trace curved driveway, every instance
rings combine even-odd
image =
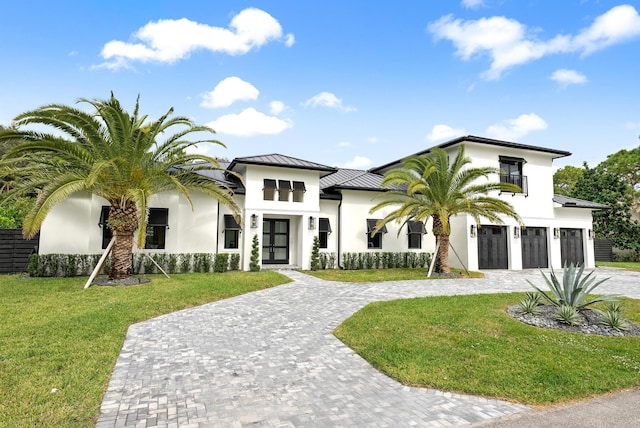
[[[486,272],[486,279],[416,281],[352,284],[324,281],[293,271],[284,271],[294,282],[162,316],[130,327],[102,404],[97,427],[300,427],[347,426],[396,427],[403,426],[437,427],[463,425],[528,410],[523,406],[500,401],[403,386],[377,371],[332,335],[332,330],[345,319],[365,305],[374,301],[423,296],[506,292],[530,290],[526,277],[542,285],[538,271],[513,272],[501,271]],[[599,267],[597,277],[615,276],[598,289],[605,293],[617,293],[640,299],[640,274]]]

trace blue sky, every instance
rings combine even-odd
[[[424,149],[457,136],[470,134],[571,151],[574,156],[556,161],[559,166],[587,161],[593,166],[617,150],[639,146],[640,119],[640,1],[545,0],[383,1],[176,1],[26,0],[4,4],[0,40],[3,64],[0,68],[0,123],[7,124],[20,112],[51,103],[73,104],[80,97],[105,99],[112,91],[131,111],[139,94],[142,111],[155,118],[174,106],[176,113],[213,127],[228,148],[199,147],[209,155],[229,157],[280,153],[330,165],[367,169]]]

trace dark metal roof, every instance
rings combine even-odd
[[[381,185],[383,177],[381,175],[362,170],[344,169],[340,169],[335,172],[320,179],[320,189],[345,189],[360,190],[377,191],[386,190]]]
[[[228,167],[230,163],[221,161],[219,169],[210,163],[203,162],[176,167],[182,169],[194,169],[196,174],[209,178],[218,182],[232,190],[234,193],[243,194],[246,192],[243,184],[237,177],[227,173]]]
[[[233,170],[237,164],[245,164],[271,166],[284,167],[298,169],[314,170],[326,172],[332,172],[336,171],[336,168],[284,155],[278,154],[266,154],[268,155],[263,155],[243,157],[235,158],[227,168],[229,170]]]
[[[555,155],[553,159],[572,155],[567,151],[528,145],[512,142],[492,139],[470,135],[469,135],[453,139],[435,146],[443,149],[458,144],[466,142],[470,142],[488,145],[511,148],[548,153]],[[430,148],[388,163],[381,166],[370,169],[369,172],[378,172],[401,163],[402,159],[407,157],[427,154],[433,149]]]
[[[556,194],[553,198],[553,201],[565,207],[585,208],[592,209],[608,209],[609,206],[602,204],[594,202],[570,197]]]

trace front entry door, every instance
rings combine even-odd
[[[262,264],[289,264],[289,219],[263,219],[262,256]]]

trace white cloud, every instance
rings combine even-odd
[[[460,136],[466,133],[464,129],[455,129],[447,125],[443,124],[438,124],[433,127],[431,131],[426,138],[430,141],[436,141],[448,139]]]
[[[461,5],[466,8],[471,9],[480,8],[478,7],[484,6],[484,1],[482,0],[461,0]]]
[[[283,102],[279,101],[276,100],[269,103],[270,113],[276,115],[280,114],[282,112],[287,108],[285,104]]]
[[[376,137],[369,137],[365,140],[369,143],[372,144],[376,144],[378,142],[378,138]]]
[[[342,141],[337,144],[338,147],[347,147],[351,146],[351,142],[347,141]]]
[[[288,33],[285,37],[285,42],[284,42],[287,47],[291,47],[295,42],[295,37],[292,33]]]
[[[443,39],[450,40],[456,48],[456,54],[465,61],[484,56],[491,57],[491,66],[481,76],[486,79],[499,79],[505,71],[515,66],[524,64],[552,54],[576,52],[585,55],[618,43],[640,36],[640,16],[634,7],[627,5],[621,5],[613,8],[596,18],[591,25],[575,35],[558,35],[548,40],[538,40],[532,31],[516,20],[498,16],[476,20],[468,20],[454,19],[452,15],[444,16],[427,27],[433,33],[436,40]]]
[[[370,166],[372,162],[367,158],[362,156],[355,156],[352,160],[347,162],[342,165],[343,168],[360,169],[365,169]]]
[[[357,110],[351,106],[343,106],[342,99],[338,98],[335,94],[325,91],[317,94],[304,102],[303,105],[306,107],[324,107],[333,108],[349,112]]]
[[[202,101],[201,106],[209,108],[213,108],[228,107],[237,101],[248,100],[256,100],[259,94],[259,90],[249,83],[235,76],[231,76],[226,78],[219,82],[213,90],[205,94]]]
[[[492,125],[487,128],[486,133],[489,137],[498,139],[509,140],[517,139],[523,137],[533,131],[543,130],[548,127],[547,123],[540,117],[533,113],[528,114],[523,114],[514,119],[507,120],[500,124]]]
[[[281,133],[293,126],[293,122],[287,119],[283,120],[272,116],[268,116],[261,112],[256,111],[254,108],[248,108],[237,114],[230,114],[222,116],[207,124],[217,132],[223,134],[248,137],[258,135],[272,135]]]
[[[170,19],[147,23],[132,35],[133,42],[114,40],[105,44],[100,55],[107,61],[97,67],[114,69],[126,67],[129,61],[173,63],[189,57],[192,52],[201,49],[233,55],[242,55],[271,41],[283,40],[283,32],[280,23],[268,13],[256,8],[246,8],[232,18],[228,28],[216,27],[192,21],[185,18],[174,20]],[[295,39],[291,33],[284,36],[285,46],[291,46]]]
[[[559,69],[554,72],[550,77],[550,79],[555,81],[562,87],[566,87],[571,84],[584,84],[588,81],[586,76],[574,70],[566,69]]]

